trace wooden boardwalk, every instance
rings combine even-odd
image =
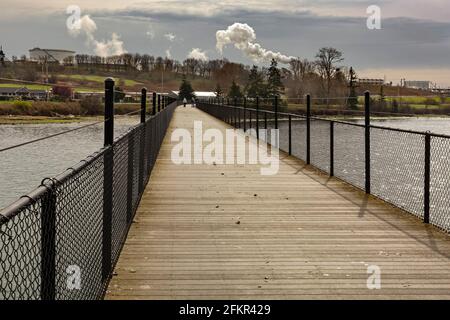
[[[424,224],[414,217],[371,197],[336,179],[330,179],[311,168],[305,166],[303,162],[282,153],[279,175],[261,176],[259,165],[174,165],[171,160],[171,131],[177,128],[193,129],[193,120],[202,120],[204,127],[225,130],[229,126],[199,110],[179,107],[176,111],[151,178],[151,182],[147,187],[109,287],[106,299],[387,299],[450,299],[450,238],[433,227]],[[377,265],[381,271],[381,289],[368,290],[367,286],[368,266]]]

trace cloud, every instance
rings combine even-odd
[[[219,30],[216,34],[216,47],[221,54],[223,52],[223,48],[229,44],[234,44],[235,48],[243,52],[248,57],[256,62],[269,61],[273,59],[285,64],[289,63],[294,57],[285,55],[278,52],[271,51],[264,48],[259,44],[255,42],[256,40],[256,35],[254,29],[247,24],[235,23],[224,30]]]
[[[177,36],[172,33],[168,33],[164,35],[164,36],[167,40],[171,42],[175,41],[176,37]]]
[[[189,53],[187,57],[193,59],[204,61],[205,61],[209,60],[208,56],[207,56],[205,51],[203,51],[199,48],[193,48],[190,53]]]
[[[94,51],[96,55],[103,57],[111,56],[116,55],[120,55],[127,52],[124,48],[124,42],[120,40],[120,37],[117,33],[113,32],[110,40],[106,40],[100,41],[96,40],[94,34],[97,30],[97,26],[95,22],[89,15],[86,15],[80,18],[80,20],[75,22],[71,28],[68,28],[69,34],[76,37],[83,33],[86,37],[86,42],[88,46],[92,46]]]

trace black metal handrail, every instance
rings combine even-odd
[[[338,178],[417,216],[421,217],[425,223],[431,223],[446,231],[450,231],[450,214],[444,210],[449,207],[450,197],[447,191],[450,186],[450,180],[446,175],[446,170],[450,169],[450,164],[445,161],[442,155],[450,153],[450,135],[372,125],[370,121],[370,109],[371,103],[370,94],[366,91],[365,98],[364,124],[313,116],[311,112],[311,95],[306,96],[306,115],[278,111],[278,99],[273,99],[273,110],[260,109],[258,98],[252,100],[256,103],[255,108],[248,108],[246,97],[240,105],[234,106],[219,99],[204,100],[199,102],[199,108],[239,129],[260,128],[260,124],[264,124],[261,129],[279,129],[285,146],[279,148],[293,156],[293,142],[301,141],[300,146],[304,150],[297,150],[297,157],[332,176],[338,174]],[[355,131],[346,135],[336,130],[346,128]],[[379,152],[385,142],[389,142],[389,150]],[[396,156],[403,160],[396,163],[390,163]],[[394,190],[399,199],[393,197],[388,193]],[[350,146],[346,139],[354,140],[355,146]],[[401,191],[403,181],[409,190]],[[412,165],[419,172],[409,172]],[[256,115],[257,123],[253,124],[252,115]],[[422,203],[420,207],[414,197],[419,198]],[[279,128],[279,124],[288,123]],[[344,160],[352,164],[343,164]],[[293,120],[301,118],[301,122]],[[255,135],[259,138],[259,132]],[[390,184],[390,180],[396,182]]]
[[[64,299],[99,299],[103,297],[140,201],[145,186],[148,182],[169,123],[177,104],[166,97],[153,93],[151,115],[147,117],[147,91],[143,88],[141,96],[140,123],[116,139],[113,135],[114,123],[114,95],[115,87],[113,79],[106,79],[105,84],[105,142],[103,148],[56,177],[44,179],[39,187],[4,209],[0,213],[0,300],[9,299],[41,299],[45,300]],[[67,274],[69,266],[80,269],[80,274]],[[80,276],[80,286],[76,281],[70,285],[70,278]]]

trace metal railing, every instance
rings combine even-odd
[[[295,156],[329,175],[334,176],[420,218],[426,223],[430,223],[448,232],[450,231],[450,178],[448,174],[450,167],[450,136],[425,132],[384,127],[371,124],[370,111],[371,101],[368,91],[365,95],[365,109],[364,124],[316,117],[311,114],[311,95],[306,97],[306,114],[296,114],[279,111],[279,102],[276,97],[262,108],[258,98],[234,100],[215,99],[203,100],[197,104],[200,109],[218,118],[239,129],[256,129],[256,137],[259,138],[260,129],[279,129],[280,149]],[[250,100],[253,107],[249,108]]]
[[[114,268],[132,222],[145,186],[148,182],[164,137],[176,106],[176,102],[171,103],[167,98],[153,93],[151,116],[146,115],[147,93],[146,89],[142,90],[140,124],[133,127],[126,133],[114,140],[114,81],[108,78],[105,83],[105,147],[56,177],[44,179],[41,186],[0,212],[0,300],[9,299],[41,299],[46,300],[101,299],[104,295]]]

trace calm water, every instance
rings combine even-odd
[[[103,123],[91,127],[11,150],[0,153],[0,208],[3,208],[38,186],[43,178],[57,175],[99,149],[103,147]],[[6,147],[60,132],[86,124],[86,123],[55,124],[6,125],[0,125],[0,148]],[[139,121],[137,117],[117,117],[115,124],[115,137],[125,132]]]
[[[8,151],[0,154],[0,208],[4,207],[38,186],[43,178],[55,176],[101,148],[103,143],[103,126],[102,124],[13,150]],[[0,148],[5,147],[80,126],[80,123],[66,124],[14,125],[0,125]],[[431,119],[415,118],[413,119],[381,120],[373,121],[373,124],[392,127],[439,133],[450,135],[450,118],[435,118]],[[341,134],[349,141],[348,145],[352,147],[352,139],[357,139],[353,145],[356,149],[344,151],[347,154],[355,154],[354,159],[359,160],[362,155],[360,146],[360,138],[356,128],[347,132],[343,127]],[[115,132],[116,136],[126,131],[132,126],[138,123],[138,119],[134,117],[120,118],[116,120]],[[303,146],[295,136],[303,136],[304,126],[293,124],[294,136],[294,153],[303,158]],[[324,161],[323,166],[326,167],[328,157],[320,152],[327,152],[326,148],[319,148],[315,150],[313,145],[313,155],[320,167],[320,160]],[[321,129],[319,125],[317,131],[312,133],[313,137],[320,138],[323,129],[323,136],[326,140],[327,132],[325,126]],[[287,141],[284,136],[285,131],[283,122],[280,126],[281,131],[280,136],[282,141]],[[349,167],[342,173],[347,175],[347,171],[356,170]],[[339,159],[340,148],[337,152],[336,158]]]
[[[415,118],[413,119],[398,119],[380,120],[372,121],[372,123],[381,126],[420,131],[429,131],[435,133],[450,135],[450,118]],[[359,120],[356,122],[363,124],[364,122],[363,120]]]

